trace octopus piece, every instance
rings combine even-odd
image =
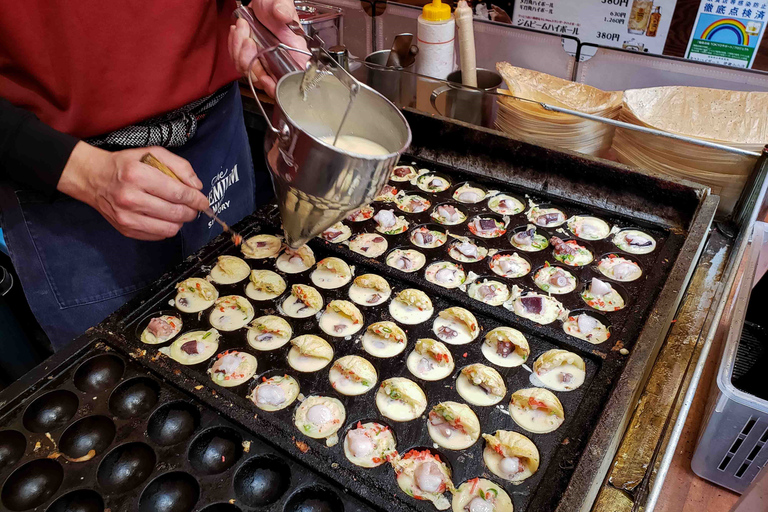
[[[393,210],[380,210],[374,217],[374,219],[378,224],[382,228],[390,228],[396,225],[397,221],[396,217]]]
[[[590,285],[590,291],[592,295],[599,296],[604,296],[612,291],[612,287],[607,283],[597,278],[593,278]]]
[[[554,236],[549,240],[554,249],[555,254],[560,255],[567,255],[569,254],[574,255],[578,253],[578,246],[575,244],[569,244],[560,238],[555,236]]]
[[[462,254],[467,257],[476,259],[479,255],[477,246],[469,242],[465,241],[455,247]]]
[[[554,286],[561,288],[567,286],[569,282],[568,278],[563,270],[559,268],[552,272],[549,279],[549,283]]]
[[[440,217],[444,219],[445,222],[457,222],[461,217],[460,213],[454,206],[450,205],[441,205],[437,208],[437,212]]]
[[[652,245],[653,241],[650,239],[640,235],[634,235],[629,233],[625,235],[625,239],[629,245],[636,247],[647,247]]]
[[[149,332],[153,335],[158,338],[162,338],[170,336],[174,332],[174,328],[170,324],[169,322],[162,318],[157,317],[152,319],[149,323],[147,328]]]
[[[526,297],[521,297],[520,301],[523,306],[528,313],[537,315],[542,313],[543,305],[543,300],[541,296],[530,296]]]
[[[554,223],[559,222],[564,220],[563,214],[559,212],[551,212],[540,215],[536,217],[535,222],[540,225],[544,225],[547,226]]]
[[[534,238],[536,234],[536,227],[532,227],[524,231],[520,231],[513,236],[515,242],[520,245],[524,246],[528,246],[532,245]]]
[[[414,234],[414,240],[420,245],[427,245],[432,243],[435,237],[431,233],[420,231]]]
[[[440,270],[435,274],[435,280],[440,283],[446,284],[447,283],[452,283],[456,278],[456,269],[450,268],[444,268]]]
[[[577,323],[579,331],[585,335],[589,334],[596,328],[601,324],[597,319],[585,314],[580,314],[577,319]]]

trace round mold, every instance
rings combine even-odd
[[[250,507],[266,506],[275,502],[289,489],[291,477],[289,466],[282,460],[273,455],[255,457],[248,460],[239,468],[234,478],[234,489],[237,500]]]
[[[99,393],[110,389],[116,385],[120,380],[125,370],[125,362],[119,357],[112,354],[102,354],[89,359],[81,364],[75,372],[73,381],[76,388],[85,393]]]
[[[499,192],[501,193],[485,198],[486,206],[489,212],[497,213],[497,214],[509,216],[522,215],[524,214],[528,206],[528,202],[525,198],[514,193],[506,192]],[[514,214],[508,213],[501,213],[490,208],[490,202],[494,200],[494,198],[504,196],[512,198],[518,201],[523,205],[523,209],[519,212]]]
[[[26,429],[34,433],[41,433],[53,431],[65,425],[76,413],[79,405],[79,401],[76,395],[70,391],[61,389],[46,393],[35,400],[28,406],[23,415],[23,424]]]
[[[584,307],[580,307],[569,311],[569,317],[576,317],[581,314],[586,314],[600,321],[608,330],[612,334],[612,324],[604,312],[591,308],[585,304]],[[571,336],[566,333],[566,335],[578,340],[580,339],[573,336]],[[588,343],[590,343],[585,340],[580,340]]]
[[[440,203],[434,204],[432,211],[430,213],[430,219],[439,225],[440,225],[447,229],[451,228],[448,226],[454,226],[463,224],[467,219],[469,215],[467,208],[467,205],[459,203],[453,202],[444,202]],[[464,218],[461,222],[451,223],[441,223],[436,219],[439,206],[451,206],[463,214]]]
[[[38,459],[27,463],[12,473],[3,486],[0,498],[5,508],[12,511],[19,511],[31,509],[40,506],[53,496],[59,488],[64,478],[64,471],[61,465],[57,461],[50,459]]]
[[[76,459],[87,456],[91,450],[95,451],[94,455],[98,455],[108,448],[114,439],[116,432],[116,428],[114,422],[109,418],[105,416],[89,416],[79,420],[66,429],[59,440],[58,446],[60,451],[69,458]]]
[[[560,236],[557,234],[552,236],[559,238],[564,242],[574,241],[579,246],[590,252],[592,259],[590,262],[584,265],[570,265],[558,259],[555,254],[555,248],[553,244],[548,245],[549,252],[554,260],[554,264],[563,265],[563,267],[573,269],[579,269],[586,268],[590,266],[596,265],[595,259],[597,255],[593,245],[589,242],[572,236]],[[602,275],[598,270],[598,274]]]
[[[180,401],[176,401],[164,405],[158,408],[152,415],[149,420],[147,428],[147,433],[150,439],[156,444],[160,446],[170,446],[187,440],[192,435],[199,425],[200,421],[200,414],[196,407],[188,402]]]
[[[142,492],[139,502],[139,512],[192,512],[199,498],[200,488],[195,478],[184,472],[170,472],[155,478]]]
[[[513,250],[527,252],[537,252],[545,250],[551,247],[551,245],[549,241],[551,237],[550,233],[543,228],[530,223],[530,226],[534,227],[536,231],[536,235],[543,237],[546,241],[546,245],[542,249],[526,250],[519,247],[512,243],[513,237],[518,233],[529,230],[529,224],[520,225],[507,230],[506,237]]]
[[[326,487],[318,486],[311,486],[299,490],[292,495],[288,500],[283,512],[344,512],[344,507],[343,502],[336,492]]]
[[[441,244],[434,247],[427,247],[421,246],[415,243],[412,237],[415,231],[419,230],[421,228],[426,228],[431,231],[438,231],[447,237],[447,228],[443,225],[436,223],[427,223],[413,226],[408,232],[408,237],[410,245],[417,248],[420,251],[437,249],[448,243],[447,238],[445,242]]]
[[[589,212],[582,211],[580,212],[575,212],[568,216],[565,223],[561,227],[572,236],[583,241],[593,242],[608,241],[616,234],[611,233],[612,226],[610,222],[603,218],[597,215],[595,215]],[[590,218],[594,218],[607,224],[609,230],[607,235],[602,238],[589,238],[580,236],[570,229],[569,220],[575,217]]]
[[[611,252],[605,253],[599,256],[595,256],[592,264],[594,268],[596,275],[601,279],[605,278],[612,282],[617,282],[625,284],[638,282],[646,276],[646,270],[644,266],[636,256],[632,254],[619,250]],[[632,262],[636,264],[640,269],[642,273],[640,277],[631,281],[621,281],[612,277],[609,277],[599,270],[599,264],[602,260],[610,257],[614,255]]]
[[[578,274],[574,269],[577,269],[581,267],[570,267],[564,264],[558,262],[555,264],[548,265],[553,268],[558,268],[569,274],[575,278],[575,285],[574,290],[570,292],[557,294],[543,289],[536,283],[535,278],[536,274],[541,270],[545,268],[545,265],[541,265],[537,268],[533,268],[529,274],[532,283],[535,290],[543,291],[551,295],[558,296],[562,296],[578,291],[581,287],[581,280]]]
[[[450,189],[450,194],[452,199],[458,203],[464,205],[473,205],[481,203],[487,199],[488,191],[487,187],[484,186],[472,181],[465,181],[456,184]],[[473,188],[483,191],[483,197],[473,202],[463,201],[458,199],[455,195],[458,190],[463,187],[468,185]]]
[[[192,441],[188,454],[189,461],[195,470],[206,475],[212,475],[221,473],[229,469],[239,460],[243,453],[242,436],[232,428],[219,426],[203,431]]]
[[[105,508],[104,500],[97,492],[90,489],[80,489],[68,493],[57,499],[45,512],[103,512]]]
[[[510,277],[496,273],[492,266],[495,256],[511,256],[515,254],[527,262],[531,270],[522,276],[518,277],[523,277],[534,274],[536,270],[534,267],[530,257],[526,252],[513,247],[507,250],[507,249],[500,251],[489,257],[487,263],[488,269],[491,273],[491,275],[495,275],[502,278],[511,279],[518,279],[516,278]]]
[[[144,316],[136,325],[135,332],[135,336],[137,340],[141,342],[141,336],[144,331],[147,327],[152,318],[163,316],[165,315],[180,318],[180,311],[168,309],[166,310],[155,311]],[[219,285],[222,286],[230,286],[228,285]]]
[[[160,388],[159,384],[154,380],[144,377],[137,377],[120,384],[112,393],[109,400],[109,410],[117,417],[121,419],[127,419],[143,415],[150,411],[157,404]]]
[[[466,264],[467,263],[474,263],[482,261],[488,257],[488,248],[487,243],[484,239],[472,236],[467,236],[466,239],[480,249],[485,250],[485,256],[477,260],[466,261],[463,259],[458,259],[451,253],[451,249],[463,243],[463,240],[458,239],[454,239],[446,243],[445,246],[447,248],[448,256],[454,261]]]
[[[570,230],[567,229],[567,221],[570,217],[569,213],[561,206],[550,203],[543,203],[535,205],[539,210],[550,209],[555,209],[562,213],[564,218],[563,222],[559,224],[540,225],[534,220],[529,220],[530,223],[535,225],[539,227],[551,230],[555,230],[561,227],[566,231],[570,233]],[[530,208],[524,212],[527,218],[528,211],[530,211]]]
[[[392,268],[400,272],[407,273],[415,273],[422,269],[426,264],[426,256],[423,251],[426,250],[414,245],[409,245],[407,246],[401,246],[395,247],[390,250],[385,254],[384,259],[384,263],[386,263],[388,267]],[[389,265],[387,259],[397,251],[401,252],[406,252],[410,251],[418,253],[424,257],[424,261],[422,265],[418,266],[415,266],[408,270],[401,269],[401,268]]]
[[[0,471],[15,464],[22,458],[26,450],[27,442],[25,436],[20,432],[13,430],[0,431]]]
[[[416,182],[415,186],[420,190],[429,194],[436,194],[444,192],[451,189],[452,184],[452,180],[445,174],[438,172],[430,171],[420,175],[416,178]],[[430,181],[435,178],[440,178],[446,181],[447,186],[441,190],[432,190],[427,187],[421,181]]]
[[[598,312],[604,315],[625,310],[629,307],[632,302],[632,297],[622,283],[616,281],[610,280],[601,274],[598,276],[593,276],[607,283],[618,292],[624,301],[624,307],[618,310],[612,311],[606,311],[591,307],[584,300],[581,294],[590,287],[592,277],[581,282],[581,286],[576,289],[584,309],[590,310],[594,312]]]
[[[217,503],[210,505],[200,511],[201,512],[241,512],[241,509],[233,504],[229,503]]]
[[[484,212],[469,218],[467,222],[467,228],[474,237],[480,238],[486,240],[490,240],[503,237],[508,232],[508,224],[500,214]],[[480,231],[476,229],[476,222],[482,220],[493,220],[496,224],[497,228],[502,230],[500,234],[489,236],[482,235]],[[499,222],[502,226],[502,228],[498,228]]]
[[[151,447],[141,442],[132,442],[117,447],[106,455],[99,466],[97,474],[97,481],[104,490],[111,493],[119,493],[126,492],[135,488],[144,482],[151,475],[156,463],[156,456]]]

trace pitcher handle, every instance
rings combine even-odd
[[[430,101],[433,108],[441,116],[445,117],[445,114],[440,112],[436,104],[436,100],[437,100],[439,96],[454,88],[449,85],[443,85],[435,89],[434,89],[430,96]]]
[[[263,55],[281,49],[289,51],[293,51],[307,55],[312,55],[308,51],[288,46],[283,43],[278,43],[278,44],[265,48],[257,52],[256,54],[249,63],[248,68],[247,77],[250,88],[254,98],[261,112],[267,123],[269,130],[282,138],[287,138],[288,134],[276,129],[272,124],[259,98],[253,83],[251,70],[255,62]]]

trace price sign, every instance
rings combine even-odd
[[[579,41],[658,54],[662,53],[677,0],[515,0],[515,8],[513,16],[513,25],[577,37]]]

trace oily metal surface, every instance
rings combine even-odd
[[[384,256],[375,260],[350,252],[346,247],[315,240],[311,242],[317,261],[328,255],[337,255],[356,266],[356,275],[371,271],[386,276],[396,291],[410,286],[428,291],[437,311],[458,303],[474,312],[485,331],[498,325],[510,325],[524,331],[532,346],[532,358],[554,346],[578,352],[589,363],[589,381],[577,391],[557,394],[566,407],[567,423],[551,434],[530,436],[542,454],[542,466],[533,478],[519,486],[504,485],[519,510],[524,510],[537,494],[553,499],[563,490],[609,391],[625,360],[617,348],[631,348],[637,331],[685,235],[645,222],[639,222],[572,202],[555,202],[568,216],[577,213],[594,215],[620,227],[639,227],[657,239],[657,250],[650,254],[636,256],[646,275],[636,283],[626,283],[628,307],[620,311],[605,314],[612,326],[614,336],[600,347],[566,335],[558,322],[545,327],[518,317],[503,307],[492,307],[470,298],[462,290],[446,290],[423,279],[423,271],[407,275],[383,263]],[[345,459],[339,445],[329,449],[322,443],[305,438],[292,426],[291,409],[275,414],[261,412],[246,399],[247,386],[232,390],[215,389],[216,396],[228,399],[240,410],[246,426],[257,432],[266,432],[270,440],[319,469],[329,471],[329,476],[367,499],[400,510],[430,510],[428,505],[408,499],[396,486],[391,468],[383,467],[372,470],[357,469]],[[145,360],[151,365],[209,388],[216,388],[206,374],[207,364],[184,368],[164,357],[155,357],[155,347],[141,346],[137,337],[152,315],[169,309],[168,301],[175,295],[169,281],[164,290],[141,308],[127,308],[114,329],[128,346],[148,350]],[[297,375],[303,393],[332,395],[341,399],[349,413],[344,429],[359,420],[377,418],[394,428],[400,453],[412,447],[431,446],[423,418],[400,426],[380,418],[373,404],[372,392],[357,398],[342,398],[329,387],[326,369],[310,375]],[[406,183],[405,187],[433,202],[426,214],[409,214],[396,210],[415,226],[426,223],[435,205],[449,201],[455,186],[470,179],[490,190],[506,191],[525,200],[526,190],[418,160],[415,166],[441,172],[453,182],[448,192],[432,195]],[[430,322],[408,329],[409,345],[402,355],[389,362],[368,357],[353,340],[331,341],[338,356],[350,353],[362,355],[376,365],[380,379],[410,375],[402,363],[418,337],[434,337]],[[450,387],[463,362],[483,362],[479,340],[463,347],[451,347],[457,366],[452,377],[437,383],[425,383],[412,377],[425,389],[430,407],[442,400],[462,400]],[[265,371],[286,372],[285,356],[288,346],[269,354],[250,351],[243,331],[224,334],[218,351],[235,348],[253,353],[259,361],[258,376]],[[481,458],[482,440],[464,454],[438,450],[452,464],[455,484],[487,473]],[[483,432],[506,428],[525,433],[497,408],[473,408],[480,418]],[[192,264],[184,276],[205,276],[218,253],[239,254],[229,243],[220,243]],[[280,233],[276,210],[267,208],[255,214],[244,234],[259,232]],[[447,260],[446,247],[427,250],[414,247],[406,234],[386,236],[392,247],[405,246],[425,252],[428,261]],[[530,386],[525,369],[502,372],[508,380],[508,393],[501,405],[506,406],[510,392]],[[295,334],[313,333],[328,337],[318,329],[316,318],[292,322]],[[186,323],[184,331],[208,327],[207,313],[182,316]],[[551,247],[537,253],[524,253],[531,261],[533,272],[546,261],[553,262]],[[364,308],[366,325],[389,316],[386,308]],[[608,241],[588,242],[596,256],[619,251]],[[589,309],[575,292],[562,299],[568,309]],[[530,275],[516,279],[495,278],[529,289],[536,289]],[[584,283],[599,272],[590,267],[570,270]],[[482,241],[489,247],[512,249],[507,236]],[[298,275],[284,275],[288,285],[299,282],[311,284],[308,271]],[[244,294],[244,284],[217,287],[221,294]],[[473,206],[461,205],[471,219],[474,214],[487,210],[485,201]],[[349,223],[354,231],[374,231],[373,219],[360,223]],[[490,274],[486,261],[462,266],[477,273]],[[345,298],[346,286],[339,291],[322,292],[326,303],[334,298]],[[274,268],[274,260],[248,260],[253,268]],[[275,300],[265,306],[255,303],[258,315],[277,311]],[[510,227],[527,223],[522,213],[511,217]],[[449,228],[461,235],[468,235],[465,224]],[[302,454],[297,441],[308,444],[310,450]],[[543,202],[546,197],[530,196],[535,202]],[[376,210],[393,207],[375,203]],[[566,233],[552,231],[565,239]]]
[[[424,281],[420,273],[406,275],[379,262],[363,258],[344,249],[316,239],[310,243],[319,259],[330,250],[358,267],[358,275],[366,265],[393,282],[424,289],[437,302],[440,298],[468,308],[488,321],[520,328],[526,335],[579,353],[597,367],[587,390],[568,422],[554,433],[565,435],[545,469],[540,470],[540,480],[528,497],[512,494],[518,510],[555,510],[563,496],[567,512],[579,509],[578,501],[584,499],[613,436],[617,435],[634,392],[663,329],[664,311],[673,310],[715,209],[706,206],[707,190],[695,184],[665,178],[596,159],[527,144],[482,129],[406,112],[415,134],[410,154],[434,171],[444,164],[454,185],[463,179],[459,174],[470,170],[472,180],[483,182],[486,177],[497,178],[505,183],[495,188],[559,203],[569,212],[589,212],[612,223],[624,222],[644,228],[665,242],[652,254],[660,256],[646,273],[644,289],[652,290],[629,303],[639,313],[617,323],[609,313],[615,333],[609,342],[596,347],[565,336],[558,324],[546,328],[518,318],[503,308],[492,308],[471,299],[461,290],[447,291]],[[142,345],[135,339],[137,324],[153,311],[168,310],[175,283],[191,275],[204,275],[203,265],[211,266],[219,253],[237,253],[223,237],[211,243],[99,326],[95,330],[200,400],[336,482],[384,510],[414,510],[413,501],[396,489],[396,494],[385,494],[391,482],[375,482],[370,487],[359,480],[359,470],[337,465],[326,454],[326,446],[314,446],[300,435],[286,433],[293,425],[277,426],[236,392],[222,390],[211,383],[201,369],[182,367],[164,357],[158,358],[152,347]],[[265,207],[241,222],[238,229],[246,236],[279,229],[277,209]],[[619,348],[627,345],[632,350],[629,356],[620,355]],[[519,281],[525,286],[533,288],[530,276]],[[632,348],[638,334],[643,342]],[[258,374],[265,370],[261,358]],[[637,305],[645,301],[646,310]]]
[[[517,509],[523,510],[555,459],[557,450],[571,432],[578,432],[584,427],[578,423],[583,401],[601,364],[600,358],[584,351],[578,351],[587,364],[587,379],[579,389],[568,392],[555,392],[565,408],[566,423],[554,432],[547,434],[531,434],[517,426],[507,413],[509,397],[514,391],[532,386],[526,368],[498,368],[487,361],[481,353],[482,338],[486,332],[505,323],[477,314],[481,333],[475,341],[467,345],[448,346],[455,360],[455,369],[448,378],[434,382],[423,381],[410,373],[404,362],[418,338],[436,338],[431,326],[438,312],[456,303],[433,294],[434,313],[427,322],[412,326],[404,326],[408,339],[407,347],[400,355],[387,359],[371,357],[360,347],[359,338],[364,332],[345,338],[332,338],[319,328],[316,316],[305,319],[287,318],[293,329],[293,335],[314,334],[324,338],[335,348],[334,360],[343,355],[354,354],[368,359],[377,370],[379,382],[392,377],[407,377],[418,383],[427,396],[428,404],[424,414],[411,422],[397,423],[383,417],[376,408],[374,399],[378,386],[361,396],[349,397],[334,391],[328,379],[330,364],[323,369],[312,373],[298,373],[286,363],[290,344],[269,352],[259,352],[248,346],[245,329],[222,333],[217,352],[236,349],[256,356],[259,365],[255,382],[227,389],[217,387],[207,374],[208,362],[184,368],[162,356],[153,362],[156,347],[143,346],[150,362],[177,369],[259,418],[252,426],[280,445],[294,448],[297,442],[305,443],[310,448],[306,455],[319,457],[325,466],[334,468],[331,477],[352,474],[351,491],[374,495],[377,503],[389,500],[400,510],[434,510],[430,503],[413,500],[403,493],[396,484],[394,472],[388,463],[373,469],[363,469],[352,464],[344,457],[342,442],[329,448],[323,440],[310,439],[297,430],[293,422],[293,414],[298,402],[283,410],[271,413],[260,410],[247,399],[254,385],[264,377],[287,374],[297,379],[304,395],[331,396],[340,400],[346,409],[347,418],[338,434],[342,441],[347,430],[359,422],[376,421],[392,428],[400,454],[419,447],[431,448],[450,464],[455,485],[479,476],[489,477],[482,458],[484,443],[481,439],[467,450],[453,451],[435,447],[426,430],[426,415],[436,403],[448,400],[465,402],[454,389],[455,379],[463,365],[481,362],[495,367],[505,379],[508,391],[497,406],[471,407],[478,416],[483,432],[492,433],[499,429],[516,431],[528,436],[539,449],[541,460],[540,470],[520,485],[515,486],[490,476],[510,494]],[[164,296],[157,304],[160,309],[147,308],[141,318],[125,326],[126,341],[139,347],[138,337],[151,318],[168,309],[167,302],[174,296],[173,292]],[[542,353],[559,345],[534,334],[526,334],[532,351],[529,366]],[[376,321],[391,320],[387,302],[380,306],[361,308],[366,326]],[[181,313],[185,331],[210,328],[207,310],[202,315]],[[287,296],[283,295],[275,300],[253,302],[257,317],[266,314],[279,314],[278,306]],[[312,284],[309,270],[298,274],[281,274],[289,288],[294,284]],[[334,290],[320,290],[326,304],[335,299],[348,299],[349,284]],[[244,294],[245,282],[232,285],[216,285],[221,295]],[[275,269],[274,259],[247,260],[253,269]],[[396,279],[389,279],[394,294],[413,285]],[[318,260],[333,254],[327,249],[318,246],[314,254]],[[356,264],[355,275],[376,270]],[[198,269],[194,276],[204,277],[210,267],[206,265]],[[240,251],[230,249],[227,254],[236,254]],[[280,234],[276,228],[271,234]]]
[[[235,503],[229,510],[293,510],[291,505],[308,493],[320,490],[333,510],[360,511],[373,510],[347,493],[335,491],[331,482],[272,447],[191,395],[178,389],[134,360],[95,337],[89,337],[76,344],[80,350],[50,373],[45,372],[52,362],[40,367],[27,376],[26,387],[16,386],[0,393],[0,441],[12,438],[15,442],[12,452],[3,450],[0,458],[1,508],[5,510],[110,510],[115,511],[156,510],[206,510],[209,505]],[[38,417],[48,421],[55,417],[62,421],[49,423],[51,428],[29,430],[31,413],[37,409],[45,410]],[[61,407],[72,398],[75,407]],[[58,353],[52,360],[62,359]]]
[[[685,231],[673,230],[570,201],[554,200],[511,185],[419,159],[404,158],[400,163],[449,177],[452,182],[449,189],[438,193],[429,193],[408,182],[388,182],[406,196],[417,195],[431,202],[430,207],[422,213],[407,213],[399,209],[394,202],[376,202],[372,204],[375,214],[382,210],[390,210],[409,221],[409,230],[396,235],[386,235],[376,231],[376,221],[372,219],[361,222],[343,221],[352,230],[352,239],[361,232],[379,235],[387,240],[388,248],[385,254],[374,259],[349,250],[347,242],[335,244],[322,240],[318,241],[343,254],[345,259],[373,264],[383,273],[415,282],[420,289],[449,296],[470,309],[497,316],[529,331],[544,334],[567,345],[604,356],[619,339],[625,348],[631,348],[637,329],[654,298],[685,238]],[[439,261],[448,261],[461,266],[467,275],[472,274],[502,282],[511,289],[515,285],[525,291],[545,292],[537,287],[533,280],[536,271],[546,264],[555,265],[565,269],[578,279],[576,291],[554,296],[570,311],[587,311],[609,321],[612,334],[608,342],[597,345],[566,335],[559,321],[543,326],[497,306],[491,306],[469,297],[463,288],[447,289],[424,279],[425,271],[430,264]],[[574,215],[596,216],[617,229],[638,229],[651,235],[657,241],[656,249],[648,254],[628,254],[612,243],[613,234],[601,240],[591,241],[576,238],[565,225],[553,228],[537,227],[537,231],[548,239],[553,236],[566,240],[574,240],[591,251],[595,259],[590,264],[580,267],[569,267],[555,259],[552,246],[536,252],[525,252],[510,244],[510,236],[532,223],[525,216],[530,204],[559,208],[569,218]],[[496,238],[480,238],[467,227],[475,217],[502,218],[487,207],[491,196],[475,204],[464,204],[453,199],[454,192],[464,183],[474,183],[491,193],[500,192],[520,199],[527,207],[523,212],[506,217],[506,233]],[[512,279],[498,276],[490,268],[491,255],[476,263],[463,263],[452,258],[448,252],[453,236],[470,238],[492,251],[518,254],[530,263],[531,271],[527,275]],[[624,294],[627,306],[619,311],[605,312],[592,309],[581,298],[580,293],[590,282],[593,276],[608,282]],[[606,277],[596,269],[598,261],[612,253],[637,262],[644,273],[639,279],[629,282],[619,282]],[[386,256],[395,248],[417,250],[425,255],[426,263],[420,270],[409,273],[403,272],[386,264]],[[412,243],[410,238],[413,230],[425,224],[448,233],[448,242],[441,247],[430,249],[421,248]],[[455,226],[436,225],[431,215],[438,205],[453,205],[466,213],[467,220]],[[272,216],[272,223],[280,220]]]

